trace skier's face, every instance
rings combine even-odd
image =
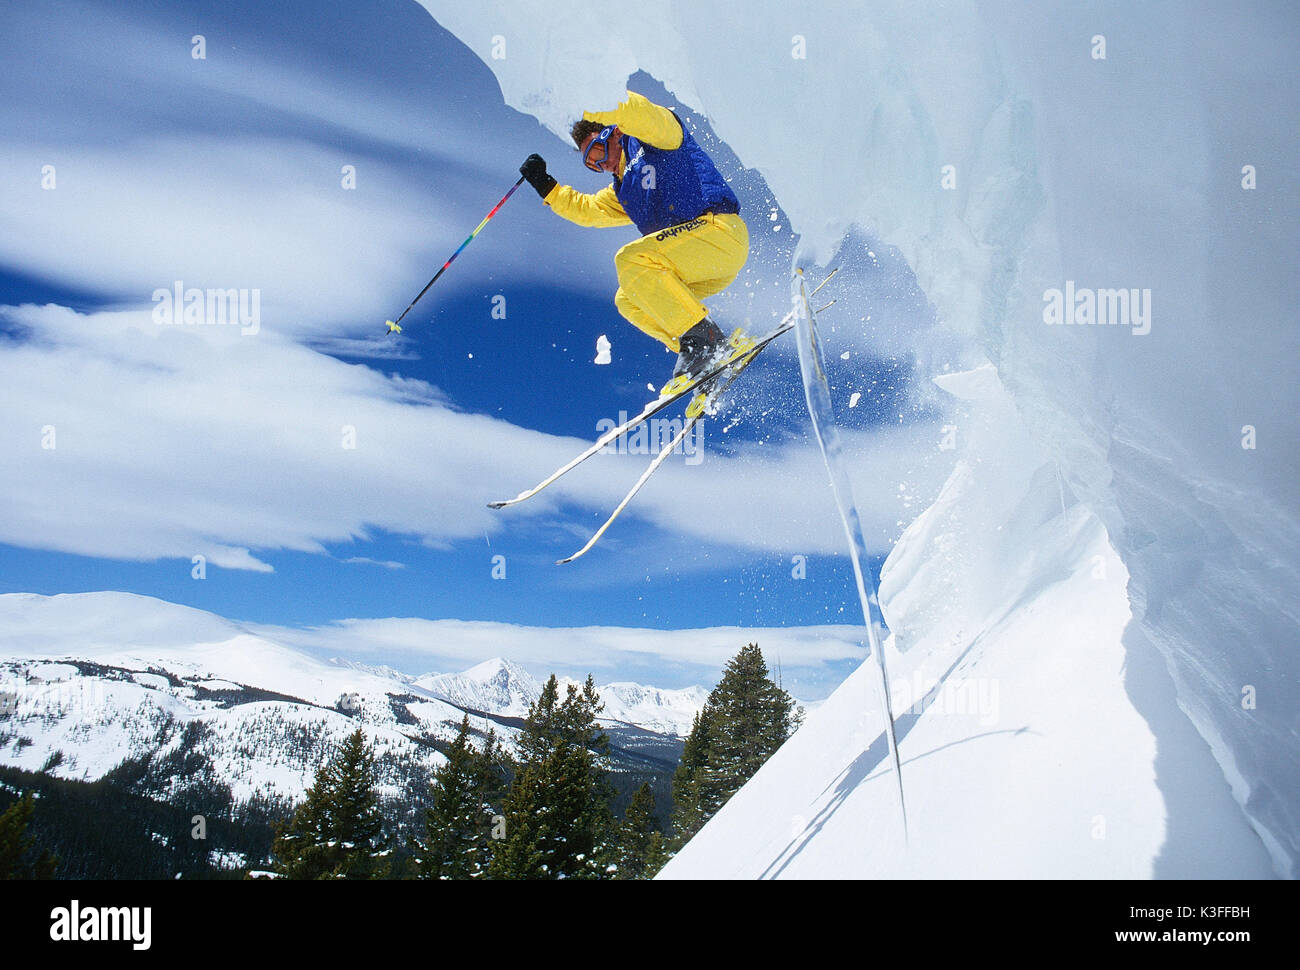
[[[607,142],[608,151],[604,159],[597,163],[593,154],[591,164],[597,165],[595,170],[612,173],[616,172],[621,156],[621,132],[616,129],[610,136]],[[585,139],[580,149],[583,157],[587,158],[587,150],[598,137],[598,133],[593,133]]]

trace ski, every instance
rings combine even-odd
[[[685,419],[683,428],[669,443],[664,446],[604,523],[592,536],[585,545],[571,556],[557,561],[557,565],[569,563],[577,559],[590,550],[618,517],[653,474],[699,421],[709,414],[713,406],[742,372],[749,366],[760,351],[776,337],[794,327],[793,313],[782,322],[781,327],[756,343],[752,348],[737,360],[732,361],[724,367],[728,372],[718,387],[706,391],[704,401],[695,413]]]
[[[584,546],[569,557],[556,561],[557,565],[573,562],[591,549],[657,469],[666,459],[700,419],[700,415],[686,420],[682,429],[668,444],[664,446],[646,469],[642,475],[600,528],[595,532]]]
[[[498,509],[518,504],[540,492],[577,466],[656,414],[718,376],[741,361],[749,360],[774,339],[794,327],[794,316],[791,312],[783,319],[778,327],[760,339],[738,358],[732,358],[707,371],[674,393],[661,396],[647,404],[640,413],[602,435],[588,448],[542,481],[511,499],[489,502],[488,507]]]

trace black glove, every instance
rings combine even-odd
[[[534,153],[529,156],[521,166],[519,171],[540,196],[544,199],[557,184],[557,180],[548,174],[545,161],[540,155]]]

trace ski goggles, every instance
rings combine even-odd
[[[595,172],[602,172],[601,165],[605,163],[609,156],[609,141],[615,130],[615,126],[610,126],[601,131],[588,145],[583,154],[583,163],[589,169]]]

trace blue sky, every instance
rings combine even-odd
[[[413,1],[359,6],[245,3],[72,4],[30,9],[9,5],[0,17],[0,140],[6,206],[0,236],[0,357],[13,379],[1,397],[12,509],[0,548],[0,593],[124,589],[275,627],[318,627],[350,618],[421,617],[556,627],[797,627],[860,619],[838,520],[809,431],[793,348],[776,345],[737,387],[725,418],[707,427],[699,464],[675,457],[589,557],[566,568],[552,563],[579,547],[640,472],[648,455],[599,455],[525,508],[490,513],[484,505],[532,484],[594,437],[598,421],[637,410],[671,370],[672,357],[616,314],[612,255],[634,230],[581,230],[551,215],[525,184],[406,319],[401,340],[377,338],[515,179],[520,160],[538,150],[560,180],[594,192],[604,179],[582,169],[574,152],[530,118],[504,106],[492,72]],[[828,285],[833,381],[850,452],[868,472],[856,482],[875,568],[946,471],[934,455],[939,416],[912,382],[912,362],[879,337],[929,317],[903,260],[862,236],[845,243],[843,285]],[[764,182],[652,78],[639,74],[631,86],[678,109],[736,187],[753,238],[750,263],[729,292],[711,302],[722,324],[764,332],[785,312],[793,235]],[[178,279],[188,286],[259,290],[261,329],[158,327],[150,294]],[[810,696],[844,672],[837,647],[824,677],[808,673]],[[690,668],[664,669],[663,687],[705,678]],[[592,363],[600,334],[614,344],[610,366]],[[191,556],[206,556],[206,579],[191,578]],[[342,188],[343,165],[355,167],[356,189]],[[203,35],[206,58],[192,58],[192,36]],[[44,427],[56,429],[56,448],[40,448]],[[356,448],[340,446],[343,427],[355,428]],[[505,556],[506,579],[492,578],[496,555]],[[41,188],[44,166],[54,166],[55,188]],[[505,319],[491,316],[494,298],[505,298]]]

